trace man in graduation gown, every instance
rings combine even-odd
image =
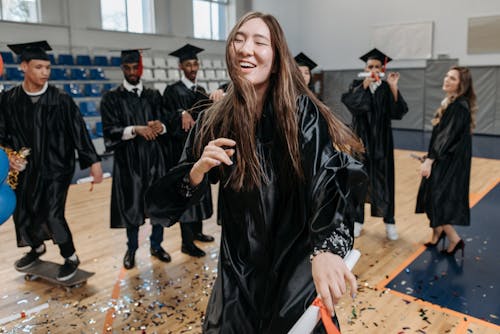
[[[348,92],[342,95],[342,101],[353,115],[352,124],[354,130],[364,143],[366,151],[365,164],[369,177],[367,200],[371,205],[371,215],[377,217],[383,217],[386,227],[386,233],[389,240],[397,240],[398,236],[395,226],[394,213],[395,201],[393,140],[391,124],[392,119],[401,119],[408,111],[407,105],[398,89],[399,73],[389,73],[385,81],[381,79],[385,66],[391,59],[377,49],[373,49],[360,58],[366,63],[365,69],[366,77],[362,80],[354,80],[350,87]],[[364,217],[364,208],[360,206],[354,234],[357,238],[360,234]]]
[[[199,101],[207,100],[208,96],[204,89],[196,83],[196,77],[199,66],[197,55],[203,49],[187,44],[176,51],[169,54],[179,58],[179,67],[183,74],[182,79],[171,85],[167,86],[163,94],[163,100],[169,115],[172,141],[171,146],[172,160],[176,165],[181,156],[187,137],[189,131],[196,121],[197,113],[190,113],[190,109]],[[215,239],[211,236],[202,233],[202,220],[210,217],[213,213],[211,193],[208,189],[200,201],[200,203],[196,204],[186,211],[180,219],[181,224],[182,246],[181,251],[192,256],[199,257],[204,256],[205,252],[196,246],[193,241],[196,240],[204,242],[210,242]]]
[[[46,250],[44,240],[52,239],[59,247],[65,262],[60,268],[57,279],[63,281],[73,277],[80,262],[76,254],[71,232],[65,217],[65,204],[68,190],[74,172],[75,162],[75,149],[78,153],[78,159],[81,170],[90,167],[90,175],[94,177],[94,183],[102,182],[102,171],[100,161],[87,131],[85,123],[76,105],[69,95],[48,83],[50,72],[50,62],[46,51],[52,50],[46,41],[9,45],[12,50],[21,57],[21,68],[25,75],[23,83],[3,94],[0,104],[0,144],[17,152],[25,147],[30,149],[31,153],[25,158],[11,155],[10,160],[11,169],[19,171],[18,182],[16,190],[17,205],[13,217],[15,224],[18,248],[28,246],[32,249],[14,264],[16,268],[22,270],[31,267]]]
[[[121,66],[124,76],[123,84],[105,94],[101,101],[101,109],[104,139],[107,150],[114,151],[114,161],[111,206],[111,228],[126,228],[127,232],[128,247],[123,260],[124,267],[129,270],[135,266],[135,254],[138,247],[138,235],[139,227],[145,223],[144,192],[153,182],[166,173],[170,164],[168,161],[167,136],[165,124],[165,114],[160,93],[156,90],[144,87],[141,80],[142,66],[140,50],[126,50],[121,52]],[[150,238],[150,254],[163,262],[170,262],[172,257],[160,246],[163,239],[163,226],[152,222],[152,232]]]

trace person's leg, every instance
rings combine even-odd
[[[362,204],[358,205],[356,209],[355,215],[354,230],[354,237],[356,238],[360,236],[363,227],[364,221],[364,208],[365,206],[363,202]]]
[[[182,246],[181,251],[189,255],[196,257],[201,257],[205,255],[205,252],[196,246],[194,242],[195,237],[192,226],[191,227],[192,223],[181,222],[181,226]]]
[[[60,250],[60,254],[65,260],[64,264],[60,268],[57,277],[57,279],[61,281],[65,281],[70,279],[76,274],[78,266],[79,266],[80,262],[75,249],[71,233],[66,223],[66,227],[68,235],[67,240],[63,243],[58,244],[59,250]]]
[[[195,241],[196,240],[203,242],[210,242],[214,241],[214,237],[209,235],[203,234],[202,229],[202,221],[197,221],[190,224],[193,226],[191,226],[193,233]]]
[[[152,224],[152,231],[150,237],[150,243],[151,249],[157,250],[161,248],[161,244],[163,240],[164,229],[163,226],[159,225]]]
[[[138,248],[138,238],[139,226],[127,226],[126,230],[127,236],[127,250],[124,257],[123,262],[123,264],[126,269],[130,269],[134,267],[135,265],[135,255],[136,251]]]
[[[452,252],[457,244],[463,240],[461,238],[453,227],[454,226],[447,224],[449,225],[443,225],[442,227],[446,234],[449,240],[449,243],[447,249],[448,252]]]
[[[161,246],[163,239],[164,228],[160,225],[157,225],[152,222],[152,232],[150,238],[150,251],[151,255],[163,262],[171,262],[171,257]]]
[[[395,220],[393,216],[389,217],[384,217],[384,221],[386,228],[386,234],[388,239],[391,240],[397,240],[399,237],[396,228],[395,224]]]
[[[31,229],[27,229],[28,234],[30,238],[31,245],[30,246],[31,248],[29,252],[24,254],[21,258],[16,261],[14,265],[17,269],[22,270],[26,269],[33,265],[38,259],[42,255],[46,252],[46,247],[43,241],[39,239],[35,233],[30,233]]]

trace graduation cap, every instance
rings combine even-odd
[[[197,54],[204,50],[204,49],[194,46],[190,44],[187,44],[182,47],[170,53],[170,55],[174,56],[179,58],[179,62],[181,62],[181,63],[186,60],[190,60],[193,59],[197,60]]]
[[[374,59],[378,60],[384,65],[391,61],[392,59],[376,48],[374,48],[359,58],[362,60],[366,63],[369,59]]]
[[[307,66],[311,72],[317,65],[314,61],[304,54],[305,53],[300,52],[299,54],[294,57],[295,60],[299,66]]]
[[[52,49],[45,39],[44,41],[40,41],[18,44],[13,44],[7,45],[15,54],[20,55],[21,61],[25,61],[29,62],[31,60],[36,59],[41,60],[45,60],[49,61],[50,60],[46,51],[52,50]]]
[[[121,52],[121,63],[137,63],[141,62],[142,57],[141,55],[142,51],[147,50],[149,50],[149,48],[142,48],[140,49],[134,49],[120,50]]]

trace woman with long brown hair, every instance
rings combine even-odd
[[[441,252],[451,256],[461,248],[463,257],[465,244],[452,225],[470,225],[469,189],[472,149],[472,130],[475,124],[475,113],[477,112],[476,97],[469,68],[454,66],[447,72],[443,82],[443,91],[447,94],[432,121],[433,129],[427,156],[421,166],[421,173],[422,179],[417,200],[416,212],[421,213],[425,212],[429,218],[433,233],[431,240],[424,245],[433,247],[448,236],[449,242],[447,249]]]
[[[232,81],[225,97],[204,112],[191,132],[180,164],[172,169],[167,176],[151,188],[147,197],[150,217],[163,218],[165,224],[173,224],[186,206],[195,201],[210,182],[220,181],[218,211],[222,231],[218,274],[208,306],[203,327],[205,333],[286,333],[319,293],[324,304],[332,311],[334,303],[347,291],[346,279],[354,295],[357,280],[341,260],[353,245],[353,208],[363,202],[366,176],[360,165],[351,155],[362,150],[360,142],[308,89],[288,48],[280,25],[273,16],[252,12],[242,17],[229,35],[226,50],[227,67]],[[317,334],[325,330],[319,325]]]

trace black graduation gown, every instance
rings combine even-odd
[[[373,95],[369,89],[363,89],[362,80],[354,80],[350,87],[348,92],[342,95],[342,101],[352,114],[352,128],[362,140],[365,146],[366,152],[364,161],[369,177],[369,183],[367,200],[371,205],[371,216],[390,218],[394,217],[394,200],[395,194],[393,138],[391,124],[392,119],[401,119],[409,111],[402,94],[398,90],[398,99],[396,103],[388,84],[384,80]]]
[[[471,125],[470,127],[471,117],[468,102],[464,97],[460,97],[448,106],[439,123],[433,129],[428,152],[428,157],[435,160],[434,161],[429,179],[422,178],[417,198],[416,213],[426,213],[430,221],[430,226],[435,227],[447,224],[456,225],[470,225],[469,188],[472,152]]]
[[[127,140],[122,140],[123,131],[129,125],[147,125],[148,121],[159,120],[163,123],[167,124],[166,115],[164,110],[160,93],[156,90],[144,88],[140,97],[135,93],[129,92],[121,85],[103,95],[101,102],[101,111],[103,126],[103,132],[106,149],[114,151],[113,179],[111,201],[111,217],[110,224],[112,228],[122,228],[143,225],[145,216],[144,203],[144,195],[147,188],[155,181],[166,174],[171,164],[168,160],[168,133],[159,136],[156,140],[148,141],[140,136]]]
[[[222,230],[218,269],[218,273],[208,305],[204,325],[204,333],[272,334],[287,333],[316,296],[309,257],[314,249],[327,249],[343,257],[353,246],[353,208],[363,200],[366,177],[361,164],[345,154],[335,151],[332,145],[326,122],[317,108],[307,96],[301,96],[298,102],[301,158],[306,181],[294,181],[283,162],[286,155],[283,145],[276,138],[276,129],[272,107],[267,103],[256,131],[257,154],[269,183],[250,191],[235,191],[226,184],[225,176],[220,181],[219,195]],[[196,189],[192,197],[185,196],[183,181],[196,160],[191,148],[199,127],[198,123],[190,134],[181,163],[149,190],[147,194],[149,215],[174,223],[186,206],[208,187],[209,180],[216,183],[218,172],[206,177]],[[316,333],[323,333],[324,329],[319,325]],[[222,175],[227,175],[230,167],[226,167]]]
[[[17,151],[26,146],[31,149],[31,153],[27,158],[28,163],[25,170],[19,174],[18,185],[16,189],[17,204],[13,216],[15,225],[18,246],[33,246],[33,238],[40,240],[52,240],[57,244],[68,242],[72,237],[64,216],[67,193],[74,172],[75,160],[75,149],[78,153],[78,161],[82,170],[101,160],[96,152],[78,108],[70,96],[50,84],[46,91],[34,105],[20,85],[3,94],[0,109],[0,143]]]
[[[180,80],[166,87],[163,96],[163,101],[169,115],[169,129],[172,140],[170,146],[170,152],[174,167],[181,157],[185,143],[187,139],[188,133],[182,129],[182,111],[192,108],[198,102],[209,98],[205,95],[188,89],[184,83]],[[181,222],[197,222],[211,217],[213,213],[212,198],[210,189],[208,189],[200,201],[191,207],[184,213],[180,219]],[[197,120],[197,114],[192,114],[194,120]]]

